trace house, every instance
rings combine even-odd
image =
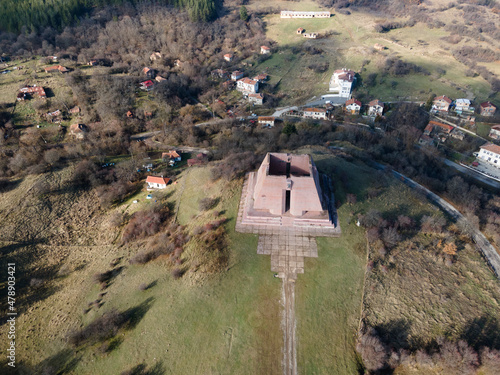
[[[181,161],[182,159],[180,154],[175,150],[171,150],[168,152],[163,152],[162,155],[162,159],[165,160],[167,159],[176,161]]]
[[[500,146],[490,143],[480,146],[480,150],[478,154],[478,157],[492,165],[500,168]]]
[[[50,73],[56,71],[58,71],[62,73],[66,73],[69,72],[69,69],[60,65],[56,65],[54,66],[48,67],[44,69],[46,73]]]
[[[375,116],[382,116],[384,108],[384,103],[377,99],[376,100],[372,100],[372,101],[368,103],[368,115]]]
[[[76,106],[72,108],[69,111],[69,113],[73,114],[77,114],[81,112],[81,110],[79,106]]]
[[[452,102],[452,100],[446,96],[443,96],[445,95],[434,98],[432,107],[431,111],[436,112],[448,112],[450,106]]]
[[[156,75],[156,74],[155,70],[148,67],[144,67],[146,68],[143,68],[143,72],[146,76],[146,77],[150,79],[154,79]]]
[[[264,73],[262,73],[258,75],[254,77],[253,76],[253,80],[255,80],[259,82],[260,83],[261,83],[267,80],[268,79],[268,75]]]
[[[253,80],[249,78],[243,78],[239,80],[238,79],[236,89],[241,92],[245,94],[256,93],[258,92],[258,81]]]
[[[303,116],[304,118],[321,119],[326,120],[327,118],[327,113],[326,109],[322,108],[304,108],[303,111]]]
[[[361,107],[362,103],[359,100],[352,98],[348,100],[347,100],[345,104],[345,110],[351,114],[359,114]]]
[[[434,144],[434,139],[430,136],[426,134],[422,134],[418,141],[420,145],[427,146],[433,146]]]
[[[318,33],[305,33],[304,32],[303,37],[307,38],[316,39],[318,37]]]
[[[348,98],[350,97],[353,86],[356,79],[355,72],[349,69],[344,68],[334,71],[334,72],[331,78],[329,86],[329,91],[333,91],[335,96],[343,97]]]
[[[269,54],[271,53],[271,49],[269,47],[265,46],[261,46],[260,49],[261,47],[260,53],[263,54]]]
[[[301,34],[305,31],[305,29],[301,27],[297,29],[296,33],[300,35]]]
[[[453,126],[445,124],[435,121],[430,121],[424,130],[424,134],[431,135],[431,133],[441,133],[450,134],[454,128]]]
[[[258,124],[262,126],[263,127],[274,127],[275,121],[275,117],[269,116],[259,116],[258,119]]]
[[[280,18],[330,18],[331,14],[331,12],[327,11],[321,11],[317,12],[311,11],[287,11],[285,10],[280,12]]]
[[[471,101],[468,99],[457,99],[455,102],[455,112],[459,114],[460,114],[464,112],[469,112],[470,110]]]
[[[234,86],[234,81],[228,80],[224,82],[223,81],[222,85],[224,89],[228,89],[232,88],[233,84]]]
[[[155,78],[155,81],[159,82],[164,81],[165,81],[167,80],[163,77],[159,75],[158,74]]]
[[[244,72],[238,71],[233,71],[231,74],[231,80],[236,81],[244,77]]]
[[[161,59],[162,56],[160,52],[153,52],[150,56],[150,60],[152,61],[156,61],[157,59]]]
[[[493,126],[492,126],[489,133],[489,137],[493,139],[500,140],[500,125],[495,125]]]
[[[35,94],[40,98],[46,99],[46,94],[43,88],[43,87],[35,85],[31,86],[28,86],[24,87],[19,90],[21,93],[30,94]]]
[[[262,105],[264,100],[264,95],[261,93],[252,93],[254,94],[249,94],[248,97],[249,102],[254,104],[257,105]]]
[[[224,56],[224,60],[228,62],[231,62],[233,59],[233,55],[228,53],[229,54],[225,54]]]
[[[99,64],[98,60],[94,59],[93,59],[89,61],[87,65],[90,66],[97,66]]]
[[[386,50],[384,49],[387,48],[383,45],[379,43],[377,43],[374,45],[374,49],[380,51]]]
[[[19,92],[17,95],[17,101],[22,101],[26,100],[28,96],[27,93]]]
[[[77,139],[84,139],[86,131],[87,132],[88,131],[86,126],[83,124],[72,124],[70,127],[70,134],[74,136]]]
[[[227,72],[225,70],[221,69],[216,69],[211,72],[211,76],[214,78],[218,78],[223,79],[227,77]]]
[[[148,185],[147,189],[165,189],[170,180],[169,178],[164,178],[163,176],[157,177],[159,176],[148,176],[146,180],[147,185]]]
[[[58,57],[56,56],[48,56],[47,58],[51,60],[53,62],[58,62]]]
[[[180,59],[176,59],[174,62],[174,66],[178,67],[182,67],[183,63]]]
[[[126,114],[126,117],[129,118],[133,118],[134,116],[133,112],[129,110],[128,110]]]
[[[206,161],[206,155],[202,153],[200,153],[196,155],[196,158],[189,159],[188,158],[187,163],[189,167],[199,165],[203,165]]]
[[[494,115],[496,110],[496,106],[491,103],[492,102],[487,101],[480,104],[480,115],[483,116],[492,116]]]
[[[154,85],[154,82],[152,80],[148,80],[140,83],[140,87],[143,91],[144,90],[148,91],[152,89]]]

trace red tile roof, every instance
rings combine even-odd
[[[485,108],[492,107],[496,109],[496,106],[491,103],[492,102],[486,101],[488,102],[484,102],[480,104],[481,109],[482,108]]]
[[[357,104],[357,105],[361,106],[362,104],[359,100],[352,98],[347,101],[346,102],[346,106],[353,104]]]
[[[479,147],[482,149],[495,153],[500,155],[500,146],[490,143]]]
[[[322,108],[313,108],[309,107],[311,108],[304,108],[303,111],[306,112],[326,112],[326,109]]]
[[[438,127],[444,130],[449,133],[450,132],[454,129],[454,127],[450,125],[445,124],[434,121],[430,121],[428,125],[428,126],[431,125],[434,129],[434,127]]]
[[[167,185],[170,180],[169,178],[160,177],[154,176],[148,176],[146,180],[147,183],[154,183]]]
[[[261,49],[268,50],[270,50],[270,48],[266,46],[261,46]]]
[[[238,82],[242,82],[246,84],[253,85],[254,85],[258,82],[247,77],[244,78],[243,78],[239,80],[238,81]]]
[[[172,151],[162,153],[162,159],[166,157],[172,158],[176,158],[180,157],[176,150],[170,150]]]
[[[381,101],[377,99],[375,100],[370,101],[368,105],[371,107],[375,106],[379,105],[377,106],[382,106],[383,108],[384,104],[382,101]]]
[[[275,121],[275,117],[269,116],[259,116],[258,119],[259,123],[261,121],[269,122],[270,121]]]
[[[442,96],[436,97],[434,100],[434,101],[443,100],[449,104],[453,103],[451,99],[444,95]]]
[[[154,85],[153,81],[149,80],[143,82],[141,82],[141,85],[148,87],[150,87]]]

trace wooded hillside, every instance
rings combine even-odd
[[[4,0],[0,9],[0,31],[5,31],[15,33],[19,33],[24,25],[26,28],[26,32],[38,31],[46,27],[50,27],[60,30],[64,27],[78,22],[78,19],[87,15],[94,9],[109,6],[115,6],[130,3],[134,5],[145,2],[136,0]],[[208,21],[214,18],[216,14],[216,0],[155,0],[149,2],[157,4],[183,7],[187,9],[191,19],[195,21]]]

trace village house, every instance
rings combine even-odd
[[[271,53],[271,49],[269,47],[265,46],[261,46],[260,49],[261,47],[260,53],[263,54],[269,54]]]
[[[211,76],[214,78],[223,79],[227,77],[227,72],[225,70],[221,69],[216,69],[211,72]]]
[[[20,93],[27,94],[35,94],[40,98],[46,99],[46,94],[43,88],[43,87],[35,85],[31,86],[27,86],[20,89]]]
[[[205,164],[207,160],[207,156],[205,154],[201,153],[200,153],[196,155],[196,158],[189,159],[188,158],[187,163],[189,167],[194,166],[201,165]]]
[[[165,189],[170,180],[169,178],[164,178],[163,176],[157,177],[159,176],[147,176],[146,182],[148,186],[147,188],[148,190],[153,189]]]
[[[450,134],[451,137],[462,141],[463,139],[464,141],[465,136],[464,132],[463,132],[457,128],[454,128]]]
[[[27,99],[28,98],[28,94],[27,93],[19,92],[16,97],[17,101],[23,101]]]
[[[248,96],[248,100],[249,102],[254,104],[255,105],[262,105],[264,100],[264,94],[260,93],[255,93],[253,94],[249,94]]]
[[[313,11],[287,11],[285,10],[280,12],[280,18],[330,18],[331,14],[331,12],[327,11],[321,11],[317,12]]]
[[[500,125],[495,125],[493,126],[492,126],[489,133],[489,137],[493,139],[500,140]]]
[[[259,116],[258,119],[258,124],[262,126],[260,127],[274,127],[275,121],[275,117],[269,116]]]
[[[296,33],[300,35],[301,34],[305,31],[305,29],[301,27],[297,29]]]
[[[98,64],[98,60],[94,59],[90,60],[87,64],[89,66],[97,66]]]
[[[492,102],[487,101],[480,104],[480,115],[483,116],[492,116],[494,115],[496,110],[496,106],[491,103]]]
[[[159,52],[153,52],[150,56],[150,60],[152,61],[156,61],[157,59],[161,59],[162,57],[161,53]]]
[[[424,145],[430,145],[434,144],[434,139],[437,138],[443,142],[446,140],[446,136],[450,135],[450,133],[454,130],[453,126],[445,124],[435,121],[430,121],[425,128],[423,133],[419,140],[419,144]],[[456,139],[461,136],[457,133]]]
[[[147,78],[152,79],[154,79],[156,75],[156,74],[155,70],[148,67],[144,67],[146,68],[143,68],[143,74],[145,74]]]
[[[303,37],[307,38],[316,39],[318,37],[318,33],[305,33],[304,32]]]
[[[480,150],[478,154],[478,158],[479,158],[500,169],[500,146],[490,143],[480,146]]]
[[[69,113],[74,114],[78,114],[82,111],[81,110],[79,106],[76,106],[72,108],[69,111]]]
[[[386,50],[384,49],[387,48],[383,45],[379,43],[377,43],[374,45],[374,49],[380,51]]]
[[[154,85],[154,82],[152,80],[148,80],[140,83],[140,88],[143,90],[148,91],[152,89]]]
[[[355,72],[351,70],[343,68],[335,71],[334,72],[331,78],[329,86],[329,91],[334,92],[334,96],[349,98],[355,81],[356,80],[355,76]]]
[[[165,160],[173,160],[177,162],[182,160],[181,155],[175,150],[171,150],[168,152],[163,152],[162,155],[162,159]]]
[[[361,107],[362,103],[359,100],[352,98],[348,100],[347,100],[345,104],[345,108],[348,113],[353,114],[359,114]]]
[[[268,79],[268,75],[264,73],[262,73],[258,75],[254,77],[253,76],[253,80],[255,80],[259,82],[260,83],[261,83],[267,80]]]
[[[462,114],[463,112],[467,112],[471,111],[471,106],[470,108],[471,102],[469,99],[457,99],[455,102],[455,112],[458,114]]]
[[[383,114],[384,107],[384,103],[381,101],[377,99],[376,100],[372,100],[372,101],[368,103],[368,115],[373,116],[382,116]]]
[[[258,92],[258,81],[253,80],[249,78],[243,78],[239,80],[238,79],[236,89],[241,92],[245,94],[256,93]]]
[[[231,62],[233,59],[233,54],[228,54],[230,53],[224,55],[224,60],[228,62]]]
[[[327,118],[327,113],[326,109],[322,108],[304,108],[303,111],[303,116],[304,118],[321,119],[326,120]]]
[[[50,73],[53,72],[58,71],[62,73],[66,73],[69,72],[69,69],[60,65],[56,65],[54,66],[48,67],[44,69],[46,73]]]
[[[443,96],[445,95],[434,98],[432,107],[431,111],[436,112],[448,112],[450,106],[452,102],[452,100],[446,96]]]
[[[83,124],[74,124],[70,125],[70,134],[75,137],[75,138],[80,140],[84,139],[85,135],[85,134],[88,130],[86,126]]]
[[[236,81],[244,77],[244,72],[240,71],[233,71],[231,74],[231,80]]]
[[[165,81],[167,80],[163,77],[159,75],[158,74],[155,78],[155,81],[159,82],[164,81]]]
[[[48,56],[47,58],[51,60],[53,62],[58,62],[58,57],[56,56]]]

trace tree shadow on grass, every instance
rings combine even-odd
[[[383,342],[390,346],[392,348],[397,350],[402,349],[411,349],[414,345],[409,335],[411,325],[407,320],[403,319],[397,319],[385,322],[374,327]]]
[[[165,370],[164,369],[163,364],[161,361],[157,363],[154,366],[149,369],[146,368],[148,367],[144,364],[140,364],[136,366],[129,370],[125,371],[122,372],[121,375],[161,375],[165,374]]]
[[[498,320],[496,317],[483,315],[468,322],[463,331],[460,338],[464,340],[477,351],[482,347],[486,346],[492,349],[500,350],[500,325]]]
[[[152,306],[156,298],[150,297],[145,300],[145,301],[138,305],[129,309],[125,310],[122,314],[125,322],[124,327],[127,331],[135,328]]]
[[[45,359],[34,366],[28,365],[21,360],[17,366],[16,371],[12,372],[12,374],[31,374],[50,375],[71,373],[80,361],[80,356],[74,351],[70,349],[64,349]]]

